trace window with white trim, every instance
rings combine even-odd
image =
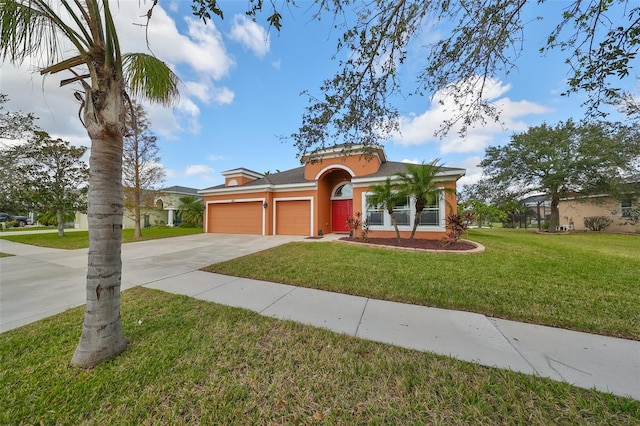
[[[633,204],[631,199],[629,198],[630,199],[626,199],[621,202],[621,216],[625,218],[629,218],[632,216]]]
[[[418,226],[418,230],[427,231],[444,231],[444,222],[445,202],[443,197],[439,197],[439,200],[435,203],[426,207],[422,212]],[[361,200],[366,207],[366,217],[369,221],[370,230],[394,230],[390,214],[379,206],[369,206],[368,201],[371,194],[364,193]],[[415,215],[415,201],[412,197],[409,197],[394,206],[394,214],[399,230],[404,231],[411,231]]]
[[[369,202],[370,200],[370,196],[366,196],[366,201],[365,205],[367,206],[366,217],[368,221],[369,226],[384,226],[384,211],[380,205],[371,206]]]
[[[351,183],[347,182],[337,187],[334,192],[333,198],[352,198],[353,194],[353,186]]]
[[[428,226],[440,226],[440,212],[439,201],[437,201],[430,205],[425,206],[425,207],[421,213],[419,225]]]
[[[398,226],[406,225],[410,225],[411,221],[411,214],[412,206],[411,199],[407,196],[404,200],[396,204],[393,209],[394,214],[396,222]]]

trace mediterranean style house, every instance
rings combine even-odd
[[[406,171],[406,163],[387,161],[383,148],[348,147],[341,145],[314,152],[312,156],[305,156],[301,159],[304,166],[272,174],[263,174],[243,168],[239,168],[222,172],[226,183],[198,191],[204,198],[205,210],[204,231],[210,233],[230,233],[268,235],[291,235],[314,236],[332,233],[346,233],[350,231],[347,221],[359,212],[369,221],[369,237],[390,237],[395,235],[389,214],[375,207],[368,207],[367,198],[369,187],[383,182],[397,173]],[[421,216],[416,238],[439,239],[445,235],[445,218],[447,214],[458,212],[455,192],[457,180],[465,174],[466,170],[458,168],[442,167],[436,178],[437,183],[443,188],[451,188],[453,193],[444,192],[438,203],[427,207]],[[411,230],[415,213],[414,202],[409,198],[397,205],[394,213],[403,237],[407,237]]]

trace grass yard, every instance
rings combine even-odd
[[[484,229],[470,231],[467,238],[485,245],[486,251],[480,254],[464,255],[401,251],[339,243],[292,243],[208,267],[206,271],[284,283],[381,299],[474,312],[496,317],[631,339],[640,340],[640,235],[623,235],[592,233],[577,233],[558,235],[538,234],[523,230]]]
[[[7,228],[3,230],[0,230],[0,233],[5,232],[14,232],[19,231],[17,232],[28,231],[33,231],[50,230],[52,231],[57,230],[57,226],[31,226],[27,227],[13,227]],[[72,227],[65,227],[65,231],[67,229],[75,229]]]
[[[246,424],[516,424],[537,425],[560,424],[596,424],[627,425],[640,423],[640,402],[574,387],[564,383],[476,365],[439,356],[367,341],[285,321],[263,317],[251,312],[143,288],[136,288],[122,293],[122,319],[129,345],[122,355],[91,370],[75,369],[69,362],[81,332],[83,308],[77,308],[27,326],[0,334],[0,408],[0,424],[46,424],[69,425],[132,424],[139,425]]]
[[[58,237],[57,233],[48,233],[42,234],[38,233],[18,235],[12,235],[2,234],[0,237],[11,241],[38,246],[63,249],[74,249],[87,248],[89,245],[89,237],[88,231],[74,231],[66,233],[64,237]],[[125,243],[163,238],[167,238],[202,233],[202,228],[182,228],[178,227],[168,228],[151,228],[142,230],[142,238],[138,239],[134,238],[134,229],[124,229],[122,232],[122,242]]]

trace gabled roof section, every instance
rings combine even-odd
[[[405,173],[407,170],[407,163],[403,162],[387,161],[381,165],[378,171],[374,173],[354,179],[352,180],[377,180],[377,178],[386,179],[386,177],[392,177],[398,173]],[[466,171],[465,169],[442,166],[438,175],[439,176],[456,177],[456,180],[465,175]]]
[[[230,187],[225,184],[215,186],[203,189],[199,193],[215,192],[225,189],[233,189],[231,188],[241,189],[248,188],[246,189],[255,188],[253,189],[263,188],[310,183],[311,184],[315,182],[304,179],[304,166],[280,172],[263,175],[261,178],[250,181],[242,185]]]
[[[181,186],[172,186],[170,187],[161,189],[160,192],[167,193],[175,193],[191,195],[199,195],[198,191],[200,190],[193,188]]]

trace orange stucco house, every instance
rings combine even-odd
[[[383,148],[364,150],[361,146],[337,147],[321,150],[302,158],[303,166],[281,172],[265,175],[243,168],[224,171],[225,183],[198,191],[203,195],[205,207],[204,231],[210,233],[230,233],[268,235],[293,235],[314,236],[332,233],[349,233],[347,219],[360,211],[370,222],[369,237],[386,237],[395,236],[389,214],[378,209],[367,207],[367,193],[370,186],[381,183],[389,176],[393,178],[396,173],[406,171],[406,163],[387,161]],[[440,239],[444,236],[446,215],[458,211],[455,194],[443,193],[443,199],[423,211],[416,238]],[[415,210],[412,200],[407,199],[405,203],[398,204],[395,214],[403,238],[408,236],[412,227]],[[457,180],[465,174],[465,169],[442,167],[437,179],[441,186],[455,190]]]

